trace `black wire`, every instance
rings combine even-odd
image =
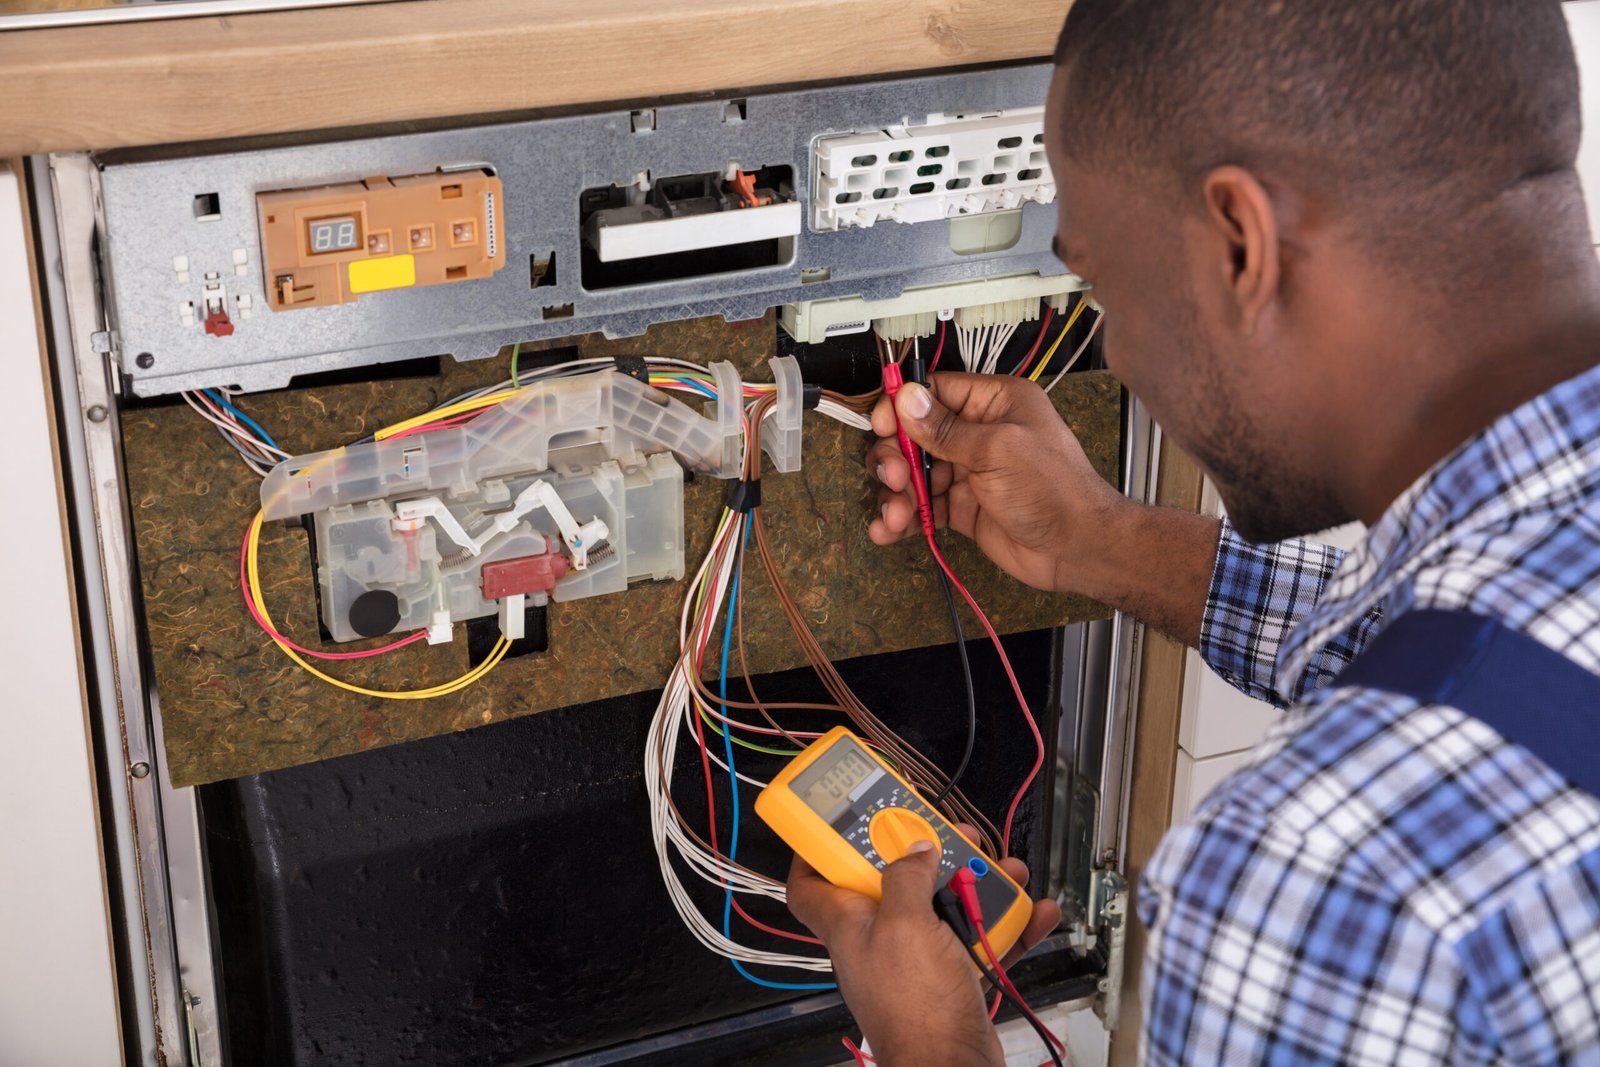
[[[939,581],[947,607],[964,678],[968,712],[967,735],[963,754],[957,767],[946,784],[931,801],[936,808],[947,800],[968,768],[974,750],[977,718],[974,685],[960,615],[949,578],[935,560],[935,573]],[[926,362],[918,355],[907,359],[907,378],[926,388],[929,384]],[[924,484],[932,491],[932,457],[924,449],[920,455]]]
[[[944,885],[934,894],[934,908],[941,918],[953,931],[994,991],[1010,1003],[1027,1022],[1045,1045],[1055,1067],[1065,1067],[1052,1036],[1024,1003],[1006,987],[974,946],[979,936],[953,890]]]
[[[996,992],[1015,1007],[1022,1018],[1026,1020],[1044,1044],[1050,1056],[1054,1067],[1064,1067],[1063,1061],[1049,1032],[1024,1003],[1000,982],[997,975],[987,966],[981,954],[969,943],[963,942],[970,956]]]
[[[948,576],[936,564],[935,569],[948,609],[964,679],[968,711],[967,733],[964,751],[957,767],[946,784],[932,800],[932,806],[937,807],[946,801],[967,769],[974,750],[977,718],[974,686],[960,615]]]

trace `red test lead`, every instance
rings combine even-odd
[[[1021,801],[1045,762],[1045,744],[1035,719],[998,634],[974,597],[955,574],[939,547],[928,481],[923,471],[921,450],[910,438],[899,419],[898,409],[894,407],[899,447],[910,468],[910,482],[916,499],[921,528],[935,561],[978,619],[996,650],[1036,746],[1036,759],[1009,806],[1002,830],[1002,855],[1010,855],[1012,824]],[[895,399],[905,384],[900,365],[890,362],[883,367],[884,390],[893,408]]]
[[[916,498],[921,527],[925,535],[931,539],[935,536],[935,526],[929,486],[923,472],[921,451],[901,425],[896,410],[896,424],[899,447],[910,468],[910,480]],[[883,383],[885,392],[893,404],[904,383],[901,367],[895,363],[888,363],[883,370]]]

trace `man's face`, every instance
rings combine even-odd
[[[1167,176],[1142,173],[1130,166],[1112,173],[1066,157],[1055,132],[1071,115],[1064,112],[1058,76],[1046,120],[1047,144],[1058,186],[1057,252],[1068,266],[1092,285],[1096,301],[1105,309],[1104,350],[1108,366],[1179,446],[1195,458],[1217,486],[1232,521],[1252,541],[1274,541],[1336,525],[1345,518],[1316,473],[1317,463],[1301,455],[1304,405],[1297,368],[1312,362],[1309,353],[1296,352],[1294,337],[1278,316],[1265,327],[1244,328],[1231,301],[1226,250],[1209,230],[1200,189],[1194,189],[1192,207]]]

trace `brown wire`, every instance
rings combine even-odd
[[[942,791],[948,780],[944,772],[876,717],[846,683],[819,642],[785,584],[768,540],[760,506],[751,510],[750,519],[762,565],[795,638],[820,681],[864,736],[890,755],[912,782],[930,795]],[[995,825],[958,789],[946,800],[951,814],[978,827],[987,851],[1000,836]],[[744,475],[748,481],[759,474],[761,423],[776,398],[769,395],[752,406]]]
[[[744,637],[742,592],[735,606],[735,623],[741,674],[751,700],[739,701],[712,694],[697,672],[688,672],[694,695],[704,703],[755,711],[789,742],[803,749],[807,744],[784,728],[770,712],[800,710],[840,713],[848,717],[857,730],[900,768],[910,782],[928,796],[942,791],[949,780],[942,770],[876,717],[839,674],[786,585],[768,539],[759,504],[748,513],[759,558],[790,629],[812,669],[834,703],[768,703],[758,697],[750,671]],[[959,788],[952,790],[944,805],[947,818],[976,826],[981,850],[993,855],[1000,835],[996,827]],[[777,400],[771,393],[758,399],[751,407],[742,476],[748,482],[760,478],[762,421]],[[740,864],[734,863],[693,830],[673,800],[663,749],[658,764],[669,809],[678,824],[701,848],[751,875],[765,877]],[[860,415],[870,413],[882,390],[852,396],[826,390],[821,395]],[[898,354],[881,337],[880,360],[900,362],[910,351],[911,341],[902,341]],[[709,617],[699,621],[691,636],[695,643],[712,622]],[[741,546],[722,550],[744,552]],[[720,568],[720,561],[713,561],[713,569]]]

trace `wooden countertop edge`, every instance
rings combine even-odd
[[[40,152],[127,147],[356,126],[843,79],[1048,56],[1070,0],[651,0],[409,0],[401,2],[243,15],[0,32],[0,157]]]

